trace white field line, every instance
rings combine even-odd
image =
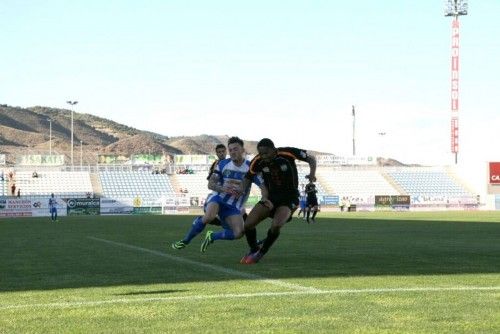
[[[205,268],[218,272],[238,277],[242,277],[246,279],[257,280],[269,284],[298,291],[315,292],[321,292],[321,290],[312,287],[308,287],[286,282],[281,280],[265,278],[259,275],[249,273],[235,270],[215,265],[200,262],[169,254],[162,252],[144,248],[128,244],[113,241],[94,237],[87,237],[90,239],[101,242],[146,253],[147,253],[166,258],[170,260],[182,263]]]
[[[157,302],[198,301],[217,299],[233,299],[278,296],[312,295],[343,294],[372,294],[395,293],[417,293],[440,292],[500,291],[500,286],[483,287],[471,286],[463,286],[461,287],[426,287],[404,288],[383,288],[361,289],[339,289],[327,290],[305,291],[269,292],[232,294],[197,295],[183,296],[163,297],[141,298],[121,298],[117,299],[71,302],[44,303],[0,305],[0,310],[40,308],[65,308],[90,307],[104,305]]]

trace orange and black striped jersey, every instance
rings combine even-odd
[[[257,174],[261,174],[265,184],[270,194],[291,193],[298,193],[298,175],[295,160],[308,161],[308,156],[307,151],[293,147],[284,147],[280,148],[277,148],[276,156],[270,161],[264,161],[260,155],[255,156],[250,163],[250,169],[245,177],[250,178]]]

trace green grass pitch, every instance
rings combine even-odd
[[[211,245],[205,254],[200,252],[201,235],[183,250],[172,250],[168,245],[183,236],[190,226],[193,216],[134,216],[62,217],[57,224],[46,218],[0,219],[0,333],[171,333],[176,332],[227,333],[500,333],[500,212],[465,212],[410,213],[319,213],[316,224],[309,225],[296,218],[284,227],[280,238],[258,265],[240,265],[239,260],[247,250],[245,240],[219,241]],[[267,221],[258,226],[259,236],[263,237],[269,225]]]

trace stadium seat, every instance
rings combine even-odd
[[[89,194],[93,194],[93,189],[91,183],[89,172],[77,171],[48,171],[38,172],[38,177],[34,178],[32,172],[33,171],[17,171],[15,175],[15,182],[16,186],[20,191],[22,196],[48,196],[52,193],[60,197],[87,197]]]
[[[470,196],[472,195],[456,180],[443,169],[438,167],[414,167],[410,168],[401,168],[388,171],[387,175],[391,177],[407,194],[415,196],[447,196],[451,197]]]
[[[131,198],[140,197],[144,199],[158,199],[168,194],[173,194],[174,192],[168,176],[167,174],[153,174],[148,171],[100,171],[99,174],[102,190],[102,195],[105,197],[116,198]]]

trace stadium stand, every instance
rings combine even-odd
[[[361,170],[363,169],[350,170],[327,168],[318,168],[317,173],[318,179],[322,181],[327,191],[331,194],[337,194],[343,196],[364,196],[387,195],[400,195],[401,193],[377,170]]]
[[[441,168],[433,167],[426,168],[424,167],[414,167],[412,168],[402,168],[387,171],[387,175],[391,177],[408,195],[430,196],[443,195],[453,197],[468,196],[472,195],[461,184],[445,170]]]
[[[77,171],[70,172],[52,171],[37,172],[37,177],[33,177],[33,171],[18,171],[15,175],[15,182],[16,186],[20,191],[22,196],[36,196],[38,195],[47,196],[53,193],[60,197],[86,197],[93,195],[93,189],[90,180],[90,176],[89,172]]]
[[[165,195],[174,193],[168,174],[153,174],[147,171],[99,171],[99,179],[101,184],[103,197],[116,198],[131,198],[140,197],[144,199],[158,199]]]
[[[309,174],[308,166],[303,169],[301,166],[296,166],[298,167],[297,169],[299,181],[299,189],[300,191],[304,190],[306,184],[310,181],[304,177]],[[317,195],[323,195],[327,194],[327,193],[324,188],[318,179],[316,183],[315,181],[316,188],[318,192]]]
[[[175,174],[171,175],[173,185],[174,184],[179,185],[179,187],[187,191],[190,196],[197,196],[204,197],[210,192],[207,187],[208,182],[206,178],[208,173],[209,172],[198,172],[193,174]],[[180,189],[175,189],[175,192],[180,192]]]
[[[204,198],[211,192],[207,187],[208,183],[206,178],[209,171],[200,171],[193,174],[175,174],[171,175],[171,181],[176,187],[176,192],[179,193],[180,188],[187,190],[188,196],[196,196]],[[250,195],[253,196],[260,196],[260,189],[256,185],[252,184]]]

